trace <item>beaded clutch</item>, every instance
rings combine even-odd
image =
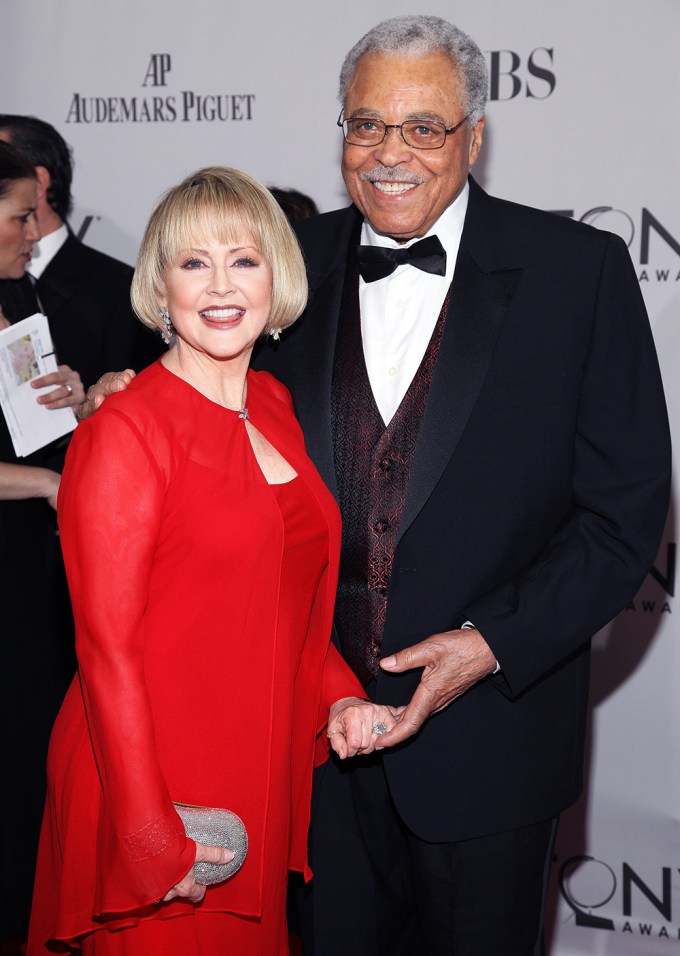
[[[248,838],[246,828],[238,815],[229,810],[174,803],[175,808],[183,822],[186,834],[190,838],[206,845],[226,847],[234,853],[234,858],[226,864],[217,864],[205,862],[195,863],[194,870],[196,882],[202,885],[210,885],[224,881],[234,875],[242,866],[248,850]]]

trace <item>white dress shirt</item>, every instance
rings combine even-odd
[[[384,422],[388,424],[397,410],[424,356],[453,277],[468,202],[469,188],[467,182],[458,197],[444,212],[426,235],[438,237],[447,253],[446,272],[444,276],[431,275],[409,264],[398,266],[391,276],[369,283],[360,278],[359,289],[363,350],[369,380],[376,403]],[[394,248],[407,248],[419,239],[413,239],[401,244],[388,237],[377,234],[365,220],[361,235],[361,244]]]
[[[363,349],[369,380],[376,403],[385,424],[389,423],[399,406],[415,375],[425,353],[453,278],[468,203],[469,187],[467,182],[458,197],[443,213],[426,236],[437,235],[447,254],[445,276],[432,275],[408,264],[400,266],[390,275],[382,279],[369,283],[360,278],[359,289]],[[361,244],[394,248],[408,247],[418,240],[413,239],[401,244],[390,238],[377,234],[365,220],[361,235]],[[474,628],[474,624],[467,620],[461,628]],[[494,674],[502,670],[497,660]]]
[[[68,231],[66,225],[64,224],[52,232],[42,237],[39,242],[34,244],[31,255],[31,259],[28,264],[27,269],[30,276],[35,280],[39,279],[49,264],[66,240],[68,236]]]

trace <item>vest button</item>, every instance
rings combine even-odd
[[[379,466],[382,471],[385,472],[389,472],[393,464],[391,458],[384,458],[379,462]]]
[[[387,530],[389,526],[388,522],[384,519],[380,519],[374,524],[373,529],[377,534],[382,534]]]

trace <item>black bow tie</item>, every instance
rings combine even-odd
[[[408,263],[428,273],[444,276],[446,272],[446,253],[438,237],[432,236],[421,240],[406,248],[394,248],[360,245],[357,249],[357,256],[361,276],[367,282],[372,282],[383,278],[393,273],[398,266]]]

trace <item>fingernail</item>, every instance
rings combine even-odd
[[[379,662],[381,667],[387,669],[391,669],[395,667],[397,663],[396,658],[394,655],[383,659]]]

